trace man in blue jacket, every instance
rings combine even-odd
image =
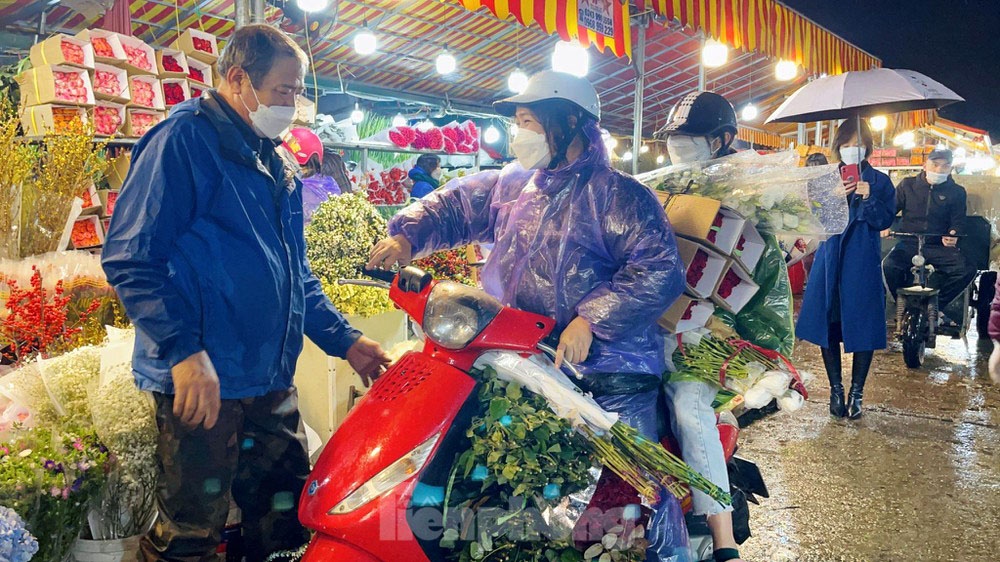
[[[230,492],[241,509],[248,561],[263,560],[270,552],[302,546],[309,536],[297,521],[297,502],[310,467],[292,379],[305,333],[328,354],[346,358],[368,384],[389,361],[379,345],[351,327],[324,295],[305,258],[301,183],[275,150],[281,134],[292,122],[296,97],[302,93],[306,57],[282,32],[262,24],[242,28],[232,36],[219,63],[220,89],[177,106],[168,119],[144,136],[134,149],[132,165],[105,246],[103,266],[137,331],[132,369],[138,386],[154,396],[159,436],[158,520],[141,545],[144,560],[209,560],[214,558],[228,514]]]

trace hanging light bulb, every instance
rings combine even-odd
[[[353,42],[355,52],[359,55],[365,56],[373,54],[377,49],[377,38],[373,32],[368,27],[367,21],[365,21],[363,27],[355,36]]]
[[[614,137],[609,136],[607,140],[606,141],[606,145],[609,150],[614,150],[618,145],[618,140]]]
[[[299,9],[305,12],[316,12],[324,10],[329,6],[329,0],[297,0],[297,5]]]
[[[794,79],[798,72],[798,68],[795,62],[785,60],[780,60],[775,67],[775,75],[777,80],[782,81],[788,81]]]
[[[401,113],[397,113],[392,120],[392,127],[402,127],[407,125],[407,121],[405,117]]]
[[[578,43],[559,41],[555,46],[552,56],[552,69],[558,72],[568,73],[581,78],[586,76],[589,71],[589,54],[588,50]]]
[[[756,119],[758,115],[758,110],[754,104],[750,103],[742,108],[741,116],[744,121],[750,121]]]
[[[508,89],[515,94],[523,93],[527,86],[528,80],[528,76],[519,68],[515,68],[508,78]]]
[[[484,131],[483,140],[488,144],[492,144],[497,142],[500,138],[500,132],[495,126],[491,125]]]
[[[356,103],[355,108],[350,115],[350,119],[352,123],[357,124],[361,123],[364,119],[365,115],[361,109],[358,103]]]
[[[641,145],[640,150],[640,154],[644,154],[648,153],[650,149],[648,145]]]
[[[712,68],[718,67],[724,65],[728,59],[728,48],[725,44],[713,39],[708,39],[704,44],[702,51],[702,62],[705,67]]]
[[[915,142],[915,135],[913,131],[907,131],[896,136],[893,140],[893,144],[897,146],[903,146]]]
[[[455,58],[448,49],[447,45],[445,45],[444,50],[437,56],[435,66],[439,75],[448,75],[454,72],[457,68],[457,63]]]
[[[888,122],[886,116],[882,115],[873,116],[870,120],[870,126],[873,131],[881,131],[886,129]]]
[[[632,151],[626,151],[622,156],[622,160],[625,161],[631,161],[633,157],[633,155]]]
[[[656,161],[656,162],[658,165],[662,165],[665,161],[665,156],[661,154],[657,156]]]

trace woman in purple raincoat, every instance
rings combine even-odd
[[[384,267],[473,242],[495,244],[480,277],[485,290],[506,305],[555,318],[558,359],[578,363],[595,398],[606,409],[616,412],[648,438],[657,439],[656,406],[664,363],[664,333],[655,322],[683,291],[685,270],[666,216],[654,194],[634,179],[611,168],[598,124],[600,109],[597,93],[588,81],[570,75],[548,71],[533,76],[524,93],[496,104],[497,112],[514,117],[519,130],[511,146],[519,161],[499,171],[484,172],[455,181],[398,213],[389,224],[390,237],[374,247],[369,267]],[[682,524],[676,525],[677,504],[669,493],[663,502],[650,528],[652,559],[676,560],[674,547],[687,540]]]

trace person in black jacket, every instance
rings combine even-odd
[[[936,149],[929,155],[923,170],[919,175],[902,180],[896,190],[897,208],[903,215],[897,230],[902,232],[915,233],[944,234],[944,236],[926,239],[923,255],[936,270],[930,281],[940,289],[939,302],[940,310],[962,293],[976,275],[975,268],[968,263],[957,247],[958,235],[962,233],[966,215],[966,190],[951,178],[953,160],[952,151],[945,149]],[[890,294],[895,298],[897,289],[909,285],[913,279],[911,271],[913,257],[917,252],[917,241],[912,238],[902,238],[886,258],[883,267]]]

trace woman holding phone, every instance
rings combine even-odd
[[[853,420],[861,417],[864,385],[871,365],[874,350],[886,348],[885,296],[881,265],[880,232],[890,227],[896,213],[895,190],[889,176],[872,168],[866,159],[873,151],[873,135],[866,121],[852,118],[841,124],[834,139],[832,155],[839,160],[844,193],[849,203],[850,213],[848,226],[843,233],[833,236],[819,246],[810,274],[796,330],[799,338],[820,346],[831,388],[830,413],[836,417],[848,417]],[[845,353],[853,353],[851,388],[846,405],[842,378],[841,343]]]

